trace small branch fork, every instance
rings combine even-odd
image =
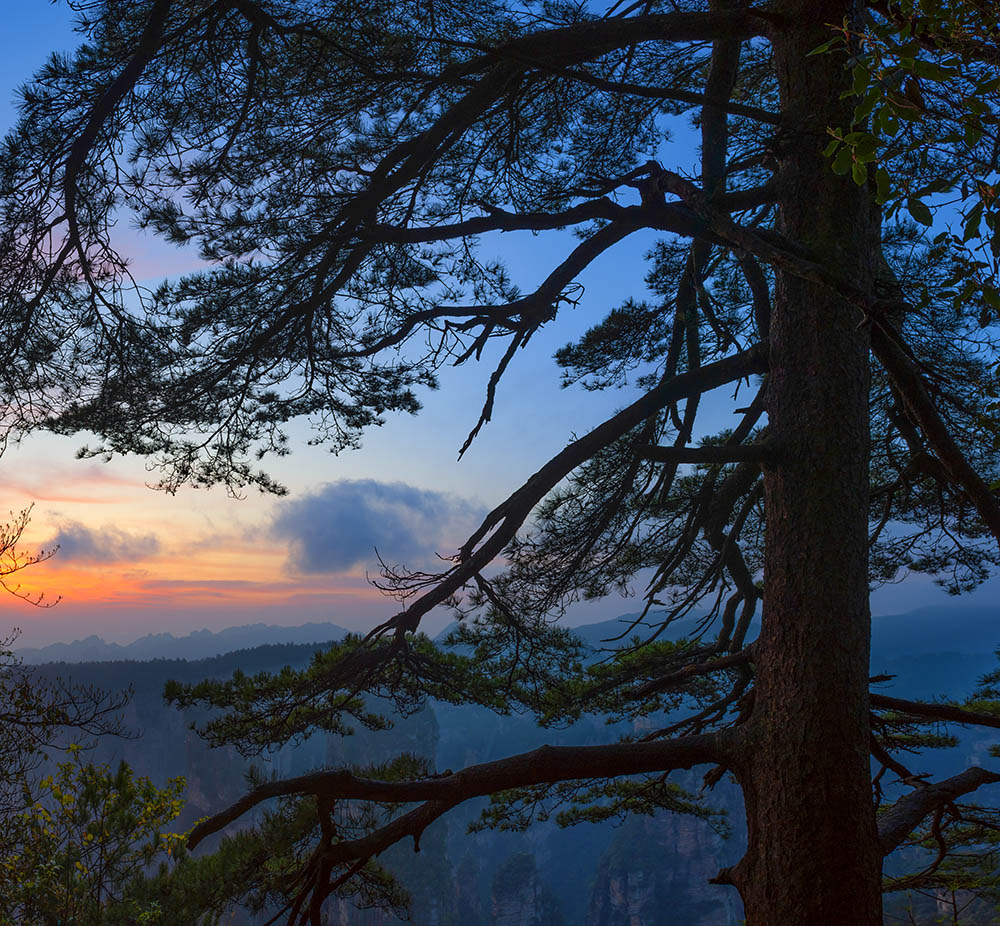
[[[972,767],[959,774],[935,783],[919,785],[911,793],[899,798],[879,819],[879,836],[883,854],[887,855],[903,843],[913,830],[928,816],[962,796],[973,792],[985,785],[1000,782],[1000,774],[980,767]]]

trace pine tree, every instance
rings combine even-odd
[[[583,269],[615,266],[608,252],[644,230],[664,235],[650,259],[648,301],[626,301],[557,355],[568,382],[599,390],[637,381],[640,397],[564,448],[491,513],[440,575],[386,574],[406,606],[369,636],[332,648],[305,671],[170,691],[181,705],[206,700],[228,710],[203,732],[252,752],[317,729],[381,723],[364,695],[384,695],[409,710],[431,697],[531,710],[551,724],[591,710],[648,719],[648,736],[607,746],[552,747],[441,775],[335,770],[262,786],[194,832],[194,842],[271,797],[314,798],[310,851],[287,884],[290,922],[318,922],[324,898],[373,875],[374,858],[469,798],[494,794],[496,819],[517,820],[552,802],[570,803],[569,819],[659,807],[694,809],[665,777],[671,770],[707,764],[709,782],[731,772],[744,793],[750,842],[744,860],[715,879],[740,891],[749,924],[881,923],[881,860],[927,820],[946,844],[945,809],[1000,775],[978,767],[936,784],[914,777],[898,756],[911,726],[942,721],[1000,726],[996,706],[910,703],[869,691],[870,587],[908,570],[934,575],[954,592],[977,586],[997,563],[1000,515],[996,494],[997,124],[996,18],[992,4],[778,0],[623,4],[234,0],[81,3],[85,44],[73,58],[54,58],[24,90],[23,118],[6,143],[0,185],[0,314],[9,427],[98,432],[96,453],[143,452],[162,468],[168,490],[187,482],[277,488],[253,460],[288,450],[283,423],[310,414],[319,439],[343,449],[388,410],[413,410],[439,367],[500,353],[473,437],[488,422],[506,370],[541,327],[569,314]],[[582,596],[601,596],[652,574],[637,639],[594,667],[552,620]],[[210,267],[148,293],[133,285],[111,232],[124,213],[171,241],[195,244]],[[569,227],[579,238],[538,287],[521,291],[516,272],[490,257],[489,232],[555,233]],[[740,385],[741,420],[731,431],[703,438],[697,412],[706,392]],[[423,615],[445,603],[474,613],[455,638],[473,650],[440,651],[418,633]],[[700,166],[692,177],[670,161],[669,125],[688,114],[700,135]],[[697,640],[661,642],[667,624],[694,609],[706,614]],[[908,784],[876,814],[885,771]]]

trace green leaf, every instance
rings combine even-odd
[[[915,221],[925,226],[931,226],[933,223],[933,217],[929,208],[919,199],[915,197],[911,197],[907,199],[907,210]]]
[[[811,50],[807,53],[806,57],[813,56],[826,53],[839,42],[843,41],[840,36],[835,36],[835,37]]]
[[[898,119],[891,105],[882,106],[878,111],[878,120],[881,131],[893,138],[899,132],[899,123]]]
[[[987,304],[995,310],[1000,311],[1000,292],[991,285],[987,284],[983,286],[982,297]]]
[[[975,146],[982,139],[984,132],[975,125],[970,124],[965,127],[963,138],[966,145],[971,148]]]
[[[966,243],[977,236],[979,234],[980,224],[983,212],[983,205],[980,201],[966,214],[963,230],[962,244]]]
[[[888,200],[891,190],[891,178],[887,170],[883,167],[879,167],[876,172],[875,176],[876,186],[876,200],[877,204],[882,205]]]
[[[881,94],[877,87],[872,87],[868,91],[860,103],[855,108],[853,118],[853,123],[858,124],[863,123],[870,115],[881,99]]]
[[[932,62],[921,59],[916,59],[913,63],[913,73],[919,77],[938,82],[944,82],[954,77],[956,73],[955,69],[946,68]]]
[[[874,135],[866,134],[860,142],[856,144],[854,153],[856,159],[865,162],[870,162],[875,160],[877,155],[878,141]]]
[[[868,177],[868,173],[866,165],[860,161],[856,161],[853,165],[852,170],[852,176],[856,185],[863,186],[867,181]]]
[[[923,115],[921,111],[911,106],[897,103],[890,101],[890,105],[892,105],[894,113],[898,118],[910,121],[920,121]]]
[[[853,163],[852,152],[850,148],[845,146],[838,153],[832,164],[832,169],[835,174],[841,175],[845,175],[851,170]]]
[[[852,89],[854,94],[861,95],[869,85],[871,77],[871,72],[865,65],[859,64],[852,70],[853,81],[853,85]]]

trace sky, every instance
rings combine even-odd
[[[576,434],[584,432],[630,400],[628,394],[560,390],[553,352],[629,295],[643,296],[644,252],[654,238],[621,246],[581,278],[586,295],[571,317],[545,328],[504,376],[492,420],[459,463],[456,455],[479,412],[491,366],[487,363],[443,371],[440,391],[423,395],[424,408],[418,416],[389,416],[384,427],[368,432],[361,449],[334,456],[320,447],[308,447],[308,427],[298,422],[290,427],[294,453],[265,467],[290,490],[284,499],[256,494],[234,499],[223,490],[182,489],[173,497],[147,487],[155,478],[140,459],[78,460],[74,454],[87,438],[33,434],[0,456],[0,515],[33,506],[24,549],[57,549],[52,558],[7,580],[55,607],[39,608],[0,594],[0,637],[12,626],[21,629],[20,645],[35,646],[96,634],[123,643],[153,632],[182,633],[259,622],[287,625],[326,620],[361,631],[390,616],[399,607],[371,586],[367,576],[377,574],[376,548],[388,562],[430,567],[434,552],[451,553],[481,518]],[[52,51],[71,51],[77,43],[66,4],[31,1],[4,4],[5,28],[0,34],[0,131],[15,120],[14,91]],[[572,239],[521,235],[492,242],[515,270],[523,289],[539,279],[574,243]],[[127,229],[134,274],[145,283],[193,268],[194,255]],[[873,612],[892,613],[943,602],[945,595],[921,578],[875,593]],[[616,598],[578,606],[567,617],[572,624],[604,619],[635,609],[635,603]],[[720,428],[735,424],[731,396],[716,395],[711,405],[712,423]],[[962,603],[981,604],[999,588],[993,583]],[[451,618],[444,611],[427,622],[428,630],[440,628]]]

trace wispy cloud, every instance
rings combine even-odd
[[[301,574],[345,572],[375,563],[375,549],[386,562],[410,565],[428,564],[435,552],[453,549],[482,517],[483,508],[451,494],[419,489],[401,482],[388,483],[371,480],[345,480],[323,486],[315,492],[282,504],[270,528],[274,536],[289,542],[290,554],[287,566],[290,571]]]
[[[113,504],[128,499],[133,491],[146,489],[143,482],[123,476],[112,468],[92,463],[72,466],[54,465],[44,465],[34,468],[32,473],[16,475],[5,480],[3,487],[4,498],[18,497],[17,505],[32,502],[46,502],[84,504]]]

